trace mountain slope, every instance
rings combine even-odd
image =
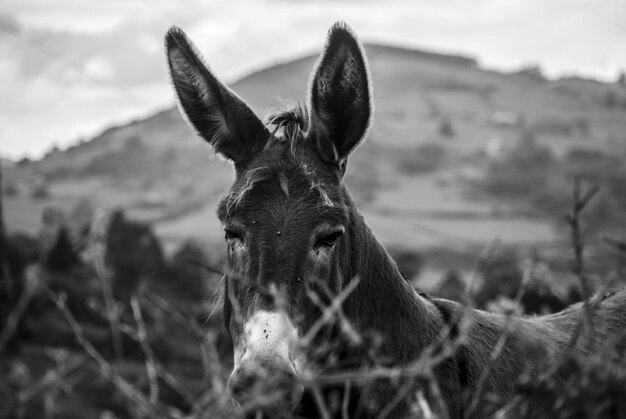
[[[352,158],[347,182],[365,212],[403,204],[403,210],[409,211],[490,213],[492,203],[471,204],[455,183],[446,189],[440,180],[467,168],[464,162],[494,143],[501,147],[516,142],[523,132],[531,131],[538,140],[562,155],[577,146],[609,151],[624,145],[626,93],[623,87],[576,79],[548,81],[531,71],[514,74],[505,74],[481,69],[471,58],[416,51],[382,45],[366,45],[374,91],[375,117],[369,139]],[[40,210],[49,204],[69,208],[85,197],[95,206],[121,206],[127,208],[133,217],[154,221],[162,235],[176,241],[200,228],[218,238],[220,234],[212,213],[216,198],[230,183],[233,171],[227,163],[207,160],[211,150],[204,142],[194,136],[174,107],[145,119],[109,129],[93,139],[66,150],[51,153],[41,160],[8,168],[6,177],[17,192],[6,200],[9,229],[37,230]],[[265,69],[245,77],[231,86],[261,117],[273,108],[285,106],[284,100],[305,100],[309,75],[317,57],[309,56]],[[381,218],[381,233],[385,240],[417,243],[424,234],[402,225],[385,225]],[[422,146],[433,146],[445,155],[441,165],[427,169],[432,174],[416,176],[422,170],[411,163],[424,158]],[[30,198],[34,186],[42,183],[49,189],[47,197],[37,200]],[[511,237],[530,231],[523,226],[513,229]],[[550,238],[549,229],[540,226],[537,235]],[[382,186],[387,193],[378,196]]]

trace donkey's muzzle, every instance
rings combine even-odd
[[[266,360],[252,359],[248,360],[242,359],[231,375],[228,381],[228,387],[233,398],[245,412],[261,411],[266,413],[271,417],[286,417],[293,411],[302,398],[303,387],[294,368],[290,365],[283,365],[275,359]]]
[[[235,366],[228,383],[232,397],[241,407],[245,411],[262,411],[270,417],[287,417],[294,409],[302,397],[303,387],[297,373],[296,364],[297,331],[289,319],[284,313],[277,311],[261,311],[255,313],[245,322],[243,335],[239,341],[235,343]]]

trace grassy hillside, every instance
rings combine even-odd
[[[352,158],[347,182],[369,221],[384,243],[413,247],[482,245],[497,236],[511,243],[532,243],[559,239],[550,220],[534,211],[534,204],[482,192],[468,186],[482,177],[490,163],[517,145],[529,132],[537,145],[547,147],[558,159],[574,150],[623,156],[626,145],[626,88],[574,78],[548,82],[534,68],[509,75],[482,69],[470,58],[408,50],[391,46],[367,45],[374,89],[375,117],[368,141]],[[146,119],[111,128],[89,141],[80,143],[64,151],[53,151],[40,161],[23,163],[5,169],[7,223],[10,230],[37,231],[42,208],[52,205],[67,209],[86,199],[94,206],[118,206],[126,208],[132,217],[154,222],[159,233],[170,243],[178,243],[183,237],[200,235],[209,242],[222,237],[213,215],[216,199],[229,184],[233,173],[229,165],[216,159],[209,161],[210,148],[192,134],[175,107],[158,113]],[[246,77],[231,85],[261,116],[288,101],[305,100],[308,80],[315,58],[311,56],[271,67]]]

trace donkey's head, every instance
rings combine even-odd
[[[269,403],[278,415],[291,411],[300,400],[302,389],[299,376],[307,353],[298,343],[309,331],[321,311],[310,299],[311,293],[322,288],[336,294],[343,286],[342,257],[348,246],[349,218],[346,193],[342,181],[348,156],[365,136],[371,117],[369,78],[362,47],[346,24],[337,23],[330,29],[324,50],[312,75],[307,106],[280,112],[270,117],[266,126],[240,98],[214,76],[181,30],[173,27],[166,36],[167,55],[172,80],[182,111],[195,131],[211,145],[217,153],[234,163],[236,178],[229,192],[219,203],[218,216],[224,226],[227,251],[224,303],[224,320],[234,345],[234,368],[228,384],[234,398],[242,405],[259,402],[259,391],[270,398]]]

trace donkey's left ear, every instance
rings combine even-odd
[[[309,100],[311,112],[311,122],[312,136],[317,143],[318,151],[325,160],[341,164],[365,136],[370,124],[372,111],[370,81],[364,51],[350,28],[344,22],[337,22],[331,28],[323,51],[312,77]]]

